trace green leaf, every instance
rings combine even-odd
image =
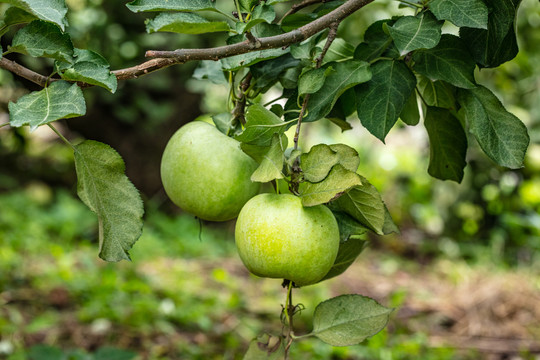
[[[301,98],[306,94],[312,94],[316,92],[322,88],[324,84],[327,74],[331,72],[327,69],[321,68],[317,68],[315,69],[311,69],[305,72],[299,77],[298,82],[298,93]]]
[[[1,2],[10,4],[27,12],[42,20],[58,25],[63,31],[67,23],[65,17],[67,13],[67,8],[64,0],[2,0]]]
[[[400,231],[398,227],[394,222],[390,213],[388,209],[385,204],[385,217],[383,226],[382,231],[384,235],[387,235],[393,233],[400,234]]]
[[[103,260],[110,261],[130,260],[128,252],[141,235],[143,223],[142,218],[144,212],[141,198],[139,193],[124,173],[125,165],[120,155],[108,145],[94,141],[87,140],[74,147],[75,163],[78,181],[77,192],[82,201],[98,216],[99,230],[99,255]]]
[[[429,136],[430,148],[430,158],[428,172],[433,177],[443,180],[452,180],[460,183],[464,175],[464,168],[466,165],[467,137],[459,120],[451,114],[450,110],[428,106],[424,123]]]
[[[348,346],[357,344],[374,335],[383,329],[388,322],[390,313],[394,310],[385,307],[381,305],[374,300],[364,296],[353,294],[339,296],[325,301],[319,304],[316,308],[313,317],[314,326],[312,334],[328,344],[335,346]]]
[[[200,34],[214,32],[227,32],[231,30],[227,22],[212,22],[197,14],[191,13],[177,12],[179,13],[161,13],[153,19],[148,19],[146,22],[146,29],[148,33],[161,32],[166,32],[190,34]]]
[[[244,355],[243,360],[276,360],[283,359],[285,352],[285,340],[281,337],[265,334],[261,335],[251,341],[247,353]]]
[[[363,126],[371,133],[383,142],[386,136],[397,120],[416,85],[416,79],[414,75],[402,61],[381,60],[371,66],[373,76],[371,80],[356,87],[357,101],[357,114]]]
[[[305,182],[301,183],[299,189],[299,197],[301,198],[303,206],[307,207],[327,203],[339,197],[347,191],[355,186],[358,186],[362,184],[361,177],[356,173],[346,169],[341,164],[336,164],[325,179],[317,183]]]
[[[261,146],[270,146],[272,142],[274,133],[283,134],[291,123],[295,121],[284,122],[278,117],[276,115],[259,104],[255,104],[247,108],[245,129],[241,134],[236,136],[235,139],[243,143]]]
[[[418,88],[422,95],[422,99],[425,101],[428,106],[440,107],[454,110],[456,109],[455,98],[455,87],[443,81],[432,81],[427,78],[423,76],[421,76],[418,84]]]
[[[499,165],[514,169],[523,167],[523,160],[530,141],[527,129],[523,123],[515,116],[507,111],[496,96],[489,90],[481,85],[476,88],[469,90],[460,90],[458,93],[458,100],[464,111],[471,132],[475,137],[483,150],[489,157]]]
[[[212,116],[212,119],[217,129],[221,132],[226,135],[228,135],[232,127],[232,122],[233,118],[231,113],[230,112],[227,112],[218,114]]]
[[[263,155],[262,160],[258,168],[252,173],[251,180],[255,182],[269,182],[276,179],[280,179],[284,178],[283,172],[284,161],[285,163],[284,153],[287,146],[287,138],[285,135],[274,133],[271,144],[267,153]]]
[[[214,1],[210,0],[135,0],[125,5],[133,12],[163,11],[201,11],[205,10],[216,11]]]
[[[399,117],[406,125],[414,126],[418,124],[420,119],[419,107],[418,106],[416,93],[417,92],[413,91],[410,96],[407,100],[399,116]]]
[[[352,58],[354,54],[355,49],[353,45],[341,38],[336,38],[332,43],[329,48],[323,60],[322,65],[332,62],[337,61],[341,61]],[[322,51],[326,43],[326,38],[316,45],[318,49],[316,50]]]
[[[435,48],[427,50],[418,50],[413,56],[414,66],[414,70],[432,80],[443,80],[457,87],[468,89],[475,87],[474,73],[475,63],[465,45],[461,39],[453,35],[444,34],[439,43]]]
[[[461,27],[459,32],[460,36],[464,41],[477,64],[482,67],[492,68],[497,67],[503,63],[512,59],[518,54],[518,46],[514,29],[515,27],[515,18],[519,1],[507,0],[489,0],[489,12],[487,29],[477,29],[469,27]]]
[[[395,22],[393,26],[389,26],[388,30],[393,39],[395,44],[399,51],[400,55],[404,55],[414,50],[421,49],[429,49],[435,47],[438,43],[441,37],[441,30],[443,22],[439,21],[429,12],[425,11],[415,16],[405,16],[401,17]]]
[[[349,215],[361,224],[380,235],[384,235],[383,228],[385,222],[386,212],[386,208],[381,196],[375,187],[366,179],[361,177],[362,184],[354,187],[333,202],[331,208],[336,211],[341,211]]]
[[[113,93],[117,90],[117,79],[115,75],[111,73],[108,62],[100,55],[92,51],[83,49],[75,49],[75,62],[73,65],[67,64],[66,69],[60,66],[59,70],[63,79],[68,81],[85,83],[103,87]]]
[[[14,127],[19,127],[25,125],[29,125],[32,130],[41,125],[46,124],[61,119],[81,116],[86,113],[86,107],[84,97],[80,88],[75,84],[70,84],[64,81],[55,81],[47,87],[42,90],[25,95],[18,99],[17,103],[9,102],[10,125]]]
[[[307,122],[319,120],[329,114],[332,108],[338,99],[346,90],[371,79],[371,73],[369,64],[363,61],[351,60],[345,62],[331,63],[327,65],[332,67],[334,71],[327,76],[322,88],[311,95],[308,104],[308,112],[303,121]]]
[[[64,34],[57,25],[47,22],[39,20],[35,20],[16,33],[13,39],[10,51],[29,55],[35,57],[48,57],[67,62],[71,62],[74,50],[71,40],[68,34]]]
[[[432,0],[428,3],[428,7],[435,16],[440,20],[447,20],[459,27],[465,27],[487,29],[488,19],[488,9],[482,0]]]
[[[335,144],[331,145],[321,144],[317,144],[311,148],[309,152],[301,155],[300,164],[304,180],[314,183],[320,182],[326,178],[334,166],[339,164],[349,171],[356,172],[360,162],[357,151],[352,148],[343,144]]]
[[[259,3],[259,0],[239,0],[239,3],[241,7],[242,8],[248,12],[251,12],[252,8]]]
[[[356,59],[370,62],[378,57],[383,56],[393,58],[399,58],[400,56],[399,52],[393,43],[392,39],[385,29],[389,26],[393,25],[396,21],[388,19],[386,20],[381,20],[374,23],[369,26],[364,35],[364,42],[360,43],[355,50],[354,57]]]
[[[248,31],[256,25],[262,23],[266,23],[271,24],[275,18],[276,14],[273,7],[268,5],[264,5],[257,6],[254,10],[250,19],[247,23],[239,22],[236,23],[236,31],[239,33],[243,33]]]

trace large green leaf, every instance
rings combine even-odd
[[[135,0],[125,5],[132,11],[135,12],[160,11],[190,11],[215,10],[215,2],[211,0]]]
[[[317,183],[305,182],[301,183],[299,189],[299,197],[301,198],[303,206],[312,206],[327,203],[339,197],[353,187],[358,186],[362,184],[361,177],[354,172],[346,169],[341,164],[336,164],[325,179]]]
[[[190,34],[200,34],[214,32],[227,32],[231,30],[227,22],[221,21],[210,21],[200,15],[193,13],[176,12],[178,13],[161,13],[153,19],[148,19],[146,22],[146,29],[148,33],[161,32],[166,32]]]
[[[332,108],[340,96],[348,89],[370,80],[372,75],[370,69],[369,64],[363,61],[353,60],[343,62],[326,64],[334,69],[328,75],[321,89],[311,95],[308,104],[308,112],[303,121],[309,122],[319,120],[329,114]]]
[[[514,29],[514,23],[519,1],[507,0],[489,0],[489,7],[488,24],[487,29],[477,29],[469,27],[460,27],[460,36],[464,41],[475,60],[482,67],[496,67],[507,61],[512,59],[518,54],[518,46]]]
[[[416,83],[416,79],[414,75],[404,63],[400,61],[386,60],[381,60],[371,66],[373,76],[371,80],[356,87],[357,101],[357,114],[363,126],[372,134],[384,142],[385,137],[396,122],[404,106],[414,90]]]
[[[78,181],[77,192],[82,201],[98,216],[99,232],[99,256],[106,261],[130,260],[128,252],[141,235],[143,222],[142,217],[144,212],[142,200],[138,191],[125,175],[125,165],[120,155],[108,145],[94,141],[88,140],[74,146],[75,164]]]
[[[394,20],[387,19],[378,21],[370,25],[364,34],[364,41],[358,45],[355,50],[354,57],[359,60],[363,60],[369,62],[381,56],[392,58],[399,58],[400,56],[399,52],[393,42],[388,32],[388,27],[394,24]]]
[[[462,181],[466,164],[467,138],[466,134],[459,120],[451,114],[450,110],[433,107],[428,107],[424,123],[429,136],[430,148],[430,158],[428,172],[433,177],[443,180],[452,180],[459,183]]]
[[[360,161],[358,154],[353,148],[343,144],[335,144],[331,145],[321,144],[317,144],[311,148],[309,152],[301,155],[300,164],[304,180],[314,183],[319,182],[326,178],[334,166],[339,164],[351,172],[356,172]]]
[[[474,73],[475,63],[465,45],[461,39],[453,35],[446,34],[441,37],[440,43],[435,48],[426,50],[420,50],[415,53],[413,57],[414,63],[414,70],[432,80],[443,80],[457,87],[469,89],[475,87]]]
[[[74,50],[71,40],[68,34],[63,33],[57,25],[47,22],[39,20],[35,20],[16,33],[13,39],[10,51],[29,55],[35,57],[48,57],[56,59],[60,61],[71,62]]]
[[[471,132],[475,137],[483,150],[489,157],[499,165],[514,169],[522,167],[525,154],[530,141],[527,129],[523,123],[515,116],[507,111],[496,96],[489,90],[481,85],[476,88],[469,90],[460,90],[458,93],[458,100],[463,109],[465,115]]]
[[[117,79],[115,75],[111,73],[109,64],[102,56],[92,51],[84,49],[75,49],[74,53],[75,57],[75,61],[73,65],[66,63],[62,63],[57,66],[62,78],[67,81],[78,82],[100,86],[114,93],[117,88]]]
[[[465,27],[487,29],[488,17],[488,8],[482,0],[432,0],[428,3],[428,7],[439,20],[447,20],[459,27]]]
[[[86,107],[84,97],[80,88],[75,84],[70,84],[64,81],[57,81],[40,91],[30,93],[19,98],[16,103],[9,102],[10,126],[17,127],[28,125],[33,129],[41,125],[46,124],[61,119],[81,116],[86,113]]]
[[[394,310],[385,307],[381,305],[374,300],[364,296],[353,294],[339,296],[325,301],[319,304],[316,308],[313,317],[313,330],[312,334],[326,343],[335,346],[348,346],[357,344],[374,335],[383,329],[388,322],[390,313]]]
[[[261,146],[271,146],[274,133],[283,134],[291,123],[295,121],[284,122],[278,117],[276,115],[259,104],[255,104],[247,108],[245,130],[234,138],[243,143]]]
[[[383,230],[385,223],[386,214],[387,210],[381,196],[375,187],[366,179],[361,177],[362,184],[354,187],[344,194],[332,202],[331,207],[334,211],[340,211],[346,213],[361,224],[380,235],[384,234]]]
[[[436,19],[431,12],[426,11],[414,16],[404,16],[399,18],[393,25],[388,27],[388,30],[393,40],[401,55],[404,55],[416,49],[429,49],[435,47],[438,43],[441,37],[441,30],[443,22]]]
[[[31,14],[42,20],[56,24],[63,30],[67,24],[65,17],[67,13],[67,8],[64,0],[1,0],[1,2],[10,4]]]

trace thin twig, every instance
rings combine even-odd
[[[316,62],[316,68],[320,68],[323,60],[331,45],[335,39],[337,35],[337,31],[339,26],[339,22],[335,22],[330,25],[329,31],[326,42],[321,53],[317,59]]]

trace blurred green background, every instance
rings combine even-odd
[[[166,142],[178,127],[204,113],[226,111],[227,88],[190,77],[197,64],[188,63],[136,80],[121,83],[114,96],[100,89],[87,89],[88,115],[61,123],[60,128],[73,142],[87,138],[109,143],[125,158],[128,175],[143,194],[146,209],[144,234],[132,250],[132,263],[107,264],[97,258],[97,218],[77,199],[72,152],[45,128],[29,133],[27,129],[0,128],[0,359],[240,359],[251,339],[263,332],[280,333],[279,315],[286,296],[278,280],[259,279],[248,274],[236,256],[232,231],[235,224],[202,224],[173,206],[166,198],[159,180],[159,159]],[[357,347],[335,348],[316,340],[304,340],[293,345],[292,359],[538,359],[540,352],[540,106],[540,4],[535,0],[523,0],[517,19],[520,50],[518,57],[497,69],[477,72],[477,81],[494,91],[509,110],[526,123],[532,139],[523,170],[509,170],[496,166],[480,150],[471,137],[465,178],[461,184],[438,181],[427,175],[429,144],[423,127],[396,127],[382,144],[353,121],[353,130],[342,133],[336,125],[320,122],[303,126],[301,147],[308,150],[313,144],[342,142],[356,148],[362,160],[359,171],[380,190],[402,234],[371,238],[371,245],[345,274],[336,279],[296,291],[295,300],[306,307],[297,321],[297,333],[308,333],[314,307],[328,297],[351,292],[373,297],[385,305],[396,308],[387,329]],[[130,14],[123,2],[95,0],[68,0],[71,35],[77,47],[87,47],[105,55],[114,69],[141,63],[145,50],[211,46],[223,38],[144,34],[144,15]],[[399,13],[396,1],[377,1],[342,25],[339,35],[356,45],[367,23]],[[0,69],[0,124],[7,121],[7,103],[35,86]],[[24,57],[12,58],[44,74],[52,64]],[[13,33],[2,39],[3,48]],[[0,3],[0,14],[7,5]]]

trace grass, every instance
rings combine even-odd
[[[241,359],[250,341],[263,332],[279,334],[281,330],[279,318],[285,295],[279,280],[255,278],[246,271],[235,253],[231,224],[219,225],[204,224],[201,234],[199,221],[188,215],[170,216],[148,207],[143,235],[131,251],[133,262],[105,263],[97,258],[96,223],[94,215],[69,193],[34,184],[23,191],[0,194],[0,359],[18,360],[25,359],[107,359],[107,350],[119,359]],[[388,328],[359,346],[336,348],[310,338],[294,344],[291,357],[299,359],[482,359],[482,344],[472,341],[502,335],[516,340],[503,350],[526,359],[532,359],[540,329],[537,324],[540,317],[540,283],[531,271],[502,269],[486,264],[472,266],[461,260],[439,259],[425,265],[368,249],[347,272],[338,278],[295,291],[294,298],[306,308],[295,321],[297,334],[310,332],[312,311],[320,301],[345,293],[358,293],[373,297],[385,305],[396,308]]]

